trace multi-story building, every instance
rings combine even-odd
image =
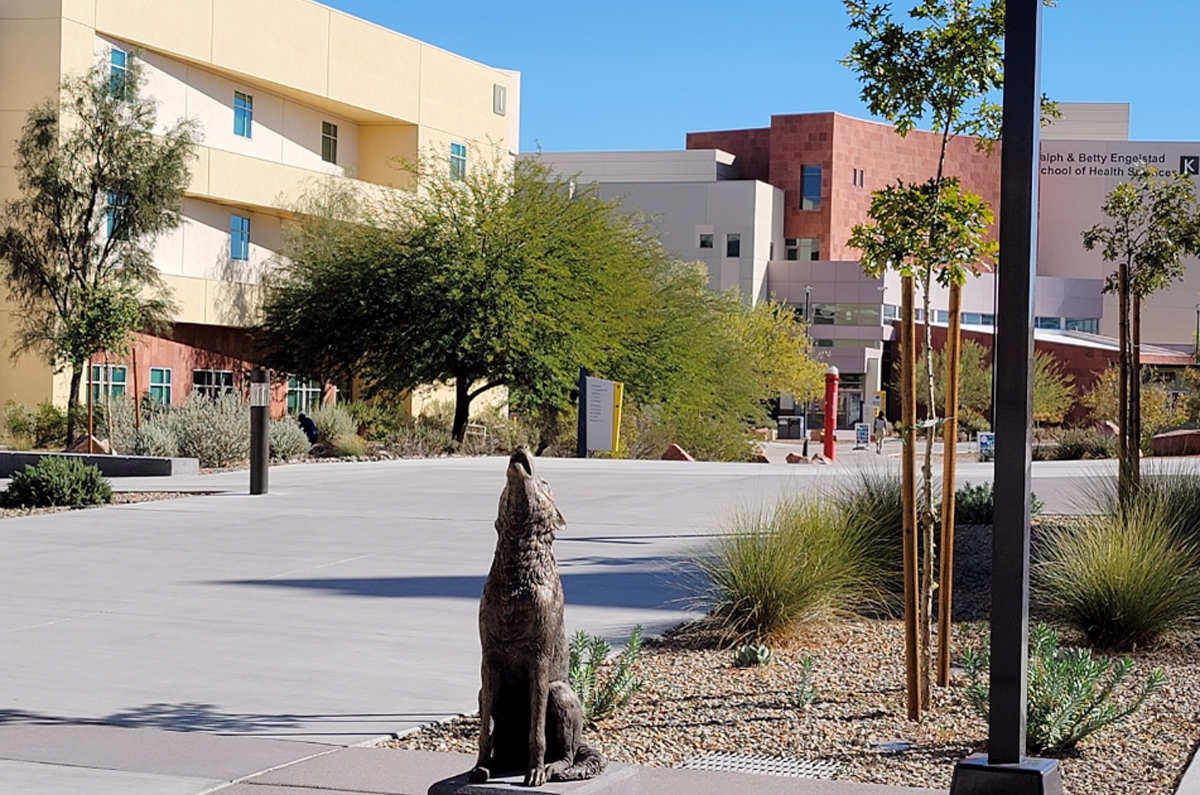
[[[936,174],[940,137],[916,130],[901,138],[890,125],[830,113],[772,116],[770,127],[688,134],[685,152],[544,153],[539,155],[558,172],[603,185],[603,192],[656,219],[665,244],[681,259],[707,261],[714,289],[738,285],[749,302],[769,297],[789,304],[810,319],[815,347],[842,375],[839,422],[844,426],[862,418],[871,393],[886,389],[900,297],[899,278],[892,272],[877,280],[865,276],[849,241],[854,225],[867,222],[872,192],[900,180],[924,183]],[[1044,131],[1038,267],[1034,308],[1038,342],[1062,358],[1080,386],[1087,386],[1108,362],[1111,345],[1096,334],[1116,335],[1115,303],[1102,293],[1103,278],[1113,267],[1082,247],[1081,231],[1105,220],[1100,211],[1105,196],[1141,158],[1169,171],[1200,164],[1199,144],[1152,144],[1128,141],[1129,109],[1125,104],[1062,103],[1063,118]],[[1192,304],[1200,327],[1200,266],[1191,260],[1184,281],[1148,300],[1143,340],[1157,346],[1155,364],[1184,362],[1192,348]],[[964,188],[981,195],[999,216],[999,144],[990,154],[969,137],[957,137],[948,146],[945,173],[959,177]],[[994,325],[995,276],[985,271],[965,284],[961,306],[963,327],[980,339],[990,338]],[[947,324],[948,295],[936,285],[931,292],[930,324]],[[706,166],[688,171],[686,163]]]
[[[394,164],[430,153],[446,158],[451,169],[468,169],[470,152],[497,146],[517,150],[521,83],[518,73],[484,65],[308,0],[153,0],[18,0],[0,3],[0,201],[16,195],[13,144],[31,107],[53,95],[65,76],[82,74],[99,61],[119,71],[132,56],[142,60],[148,94],[158,100],[160,124],[188,116],[199,121],[202,133],[183,207],[183,225],[156,242],[155,263],[181,309],[170,338],[141,337],[132,356],[93,363],[92,394],[146,394],[168,402],[237,387],[256,356],[246,328],[256,323],[260,301],[259,282],[279,246],[294,203],[309,181],[333,173],[387,189],[412,190],[408,175]],[[10,359],[14,322],[9,304],[0,303],[0,400],[65,402],[68,381],[32,354]],[[300,374],[276,395],[275,411],[305,407],[323,388]]]

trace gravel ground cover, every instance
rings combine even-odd
[[[209,493],[207,492],[116,492],[113,496],[113,504],[128,504],[155,501],[174,499]],[[87,508],[51,507],[49,508],[0,508],[0,519],[61,512],[75,510],[87,510]],[[88,506],[92,507],[103,507],[101,506]]]
[[[646,647],[639,670],[646,683],[629,707],[587,733],[611,760],[672,768],[703,752],[714,751],[833,761],[840,767],[835,779],[939,789],[948,789],[954,760],[984,749],[988,727],[963,701],[964,674],[954,671],[950,688],[933,690],[934,709],[920,725],[907,721],[903,688],[903,623],[897,621],[861,620],[828,625],[776,652],[774,662],[761,668],[734,668],[729,650],[697,649],[669,641]],[[1136,676],[1158,667],[1165,671],[1168,684],[1131,720],[1092,737],[1061,762],[1067,792],[1073,795],[1166,795],[1172,793],[1200,735],[1200,643],[1190,642],[1168,651],[1138,655]],[[478,728],[477,716],[464,716],[388,743],[399,748],[475,753]],[[817,701],[803,711],[790,706],[789,697],[800,681],[799,662],[806,655],[813,657]],[[955,652],[982,641],[986,626],[972,623],[955,627]]]
[[[648,641],[639,668],[645,687],[625,709],[588,732],[589,739],[614,760],[670,768],[708,751],[833,761],[840,767],[833,778],[880,784],[948,789],[955,759],[985,749],[987,725],[964,701],[965,674],[955,668],[949,689],[933,689],[934,708],[920,725],[906,720],[902,621],[857,619],[812,627],[785,648],[776,648],[771,664],[758,668],[735,668],[732,652],[678,639]],[[1131,684],[1155,668],[1165,671],[1167,685],[1137,714],[1123,724],[1095,734],[1061,762],[1066,792],[1072,795],[1170,795],[1200,739],[1200,637],[1181,640],[1168,649],[1138,653]],[[989,602],[990,527],[961,527],[956,534],[954,659],[966,648],[984,643]],[[410,749],[475,753],[478,717],[464,716],[394,740],[388,745]],[[816,701],[806,709],[795,709],[789,699],[800,683],[800,661],[807,655],[813,658]]]

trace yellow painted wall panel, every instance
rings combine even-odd
[[[60,17],[61,4],[56,0],[0,0],[0,19],[56,19]]]
[[[11,357],[12,346],[17,323],[6,297],[0,300],[0,405],[9,400],[31,406],[54,397],[52,372],[48,364],[34,353],[25,354],[14,361]]]
[[[162,274],[163,283],[171,290],[172,297],[179,309],[174,318],[176,322],[199,323],[205,323],[207,314],[207,293],[204,279],[192,278],[171,274]]]
[[[327,88],[330,9],[302,0],[212,0],[214,29],[219,33],[213,36],[212,63],[219,68],[225,68],[320,96],[326,96]]]
[[[330,20],[328,96],[332,99],[372,110],[394,118],[414,123],[418,121],[421,56],[422,43],[402,35],[335,11]]]
[[[60,69],[63,76],[79,76],[85,74],[96,63],[95,46],[95,33],[93,27],[63,18],[61,34],[61,52]]]
[[[137,44],[200,61],[210,61],[212,53],[213,27],[213,0],[95,0],[96,30]]]
[[[508,85],[509,79],[502,71],[490,68],[429,46],[423,46],[422,54],[420,125],[460,136],[469,135],[482,142],[489,139],[496,144],[507,145],[510,123],[509,118],[493,113],[493,84]]]
[[[241,327],[256,325],[261,319],[262,291],[261,286],[239,282],[228,282],[213,280],[204,280],[207,294],[208,314],[206,322],[212,324]]]
[[[216,200],[254,207],[288,209],[299,196],[303,183],[318,176],[312,172],[259,159],[213,149],[208,149],[209,181],[207,196]]]
[[[62,17],[92,29],[95,27],[95,0],[58,0],[57,5],[61,5]]]
[[[209,195],[209,154],[211,150],[206,147],[200,146],[195,148],[195,155],[190,166],[191,180],[186,192],[190,194],[203,195]]]
[[[27,116],[26,112],[12,110],[8,111],[0,111],[0,168],[11,168],[15,162],[15,148],[17,140],[20,136]],[[6,195],[0,192],[0,196]]]
[[[418,127],[411,125],[363,125],[359,131],[359,162],[357,175],[362,181],[404,189],[412,189],[413,181],[411,174],[394,167],[394,159],[414,161],[418,152]]]
[[[60,18],[3,20],[0,24],[0,91],[0,110],[16,110],[23,113],[52,94],[60,82],[60,40],[62,25]]]

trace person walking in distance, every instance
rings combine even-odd
[[[882,455],[882,446],[884,438],[888,435],[889,429],[889,425],[887,420],[883,413],[879,412],[876,416],[874,422],[875,441],[876,453]]]

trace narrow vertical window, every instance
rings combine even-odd
[[[230,256],[232,260],[248,261],[250,242],[250,218],[234,214],[231,217],[231,235]]]
[[[150,380],[149,395],[152,401],[164,405],[170,405],[172,401],[172,370],[168,368],[159,368],[151,367],[150,372]]]
[[[506,116],[507,96],[506,87],[499,84],[493,84],[493,112],[497,115]]]
[[[234,131],[237,136],[248,138],[252,138],[253,110],[253,96],[240,92],[235,92],[234,101]]]
[[[456,180],[461,180],[465,178],[467,169],[467,150],[465,144],[455,143],[450,144],[450,178]]]
[[[820,166],[801,166],[801,193],[800,210],[819,210],[821,206],[821,193],[822,171]]]
[[[109,239],[120,238],[124,235],[124,209],[128,203],[128,195],[108,190],[106,197],[105,215],[106,219],[106,234]]]
[[[128,53],[114,46],[110,50],[110,84],[113,94],[120,97],[124,97],[127,75]]]
[[[740,234],[726,234],[726,257],[740,257]]]
[[[327,122],[322,122],[322,161],[336,165],[337,161],[338,130],[337,125]]]

